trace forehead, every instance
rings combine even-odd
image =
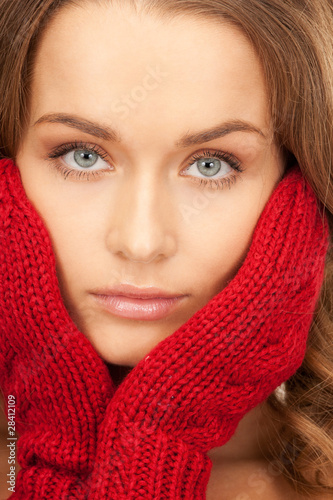
[[[177,123],[188,128],[192,120],[201,125],[204,118],[215,120],[238,118],[251,121],[256,116],[258,125],[265,123],[267,112],[267,97],[261,64],[253,48],[241,31],[231,25],[186,15],[166,21],[151,15],[138,15],[129,8],[100,5],[85,1],[81,7],[68,6],[58,13],[46,29],[40,43],[35,64],[32,91],[32,113],[36,119],[43,113],[54,112],[74,113],[91,118],[119,122],[119,129],[129,127],[129,120],[121,124],[119,109],[120,104],[132,107],[131,122],[133,126],[144,123],[148,126],[154,121],[154,130],[168,125],[174,128]]]

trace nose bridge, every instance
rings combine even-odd
[[[141,228],[145,230],[146,236],[151,233],[152,235],[152,229],[157,229],[157,227],[161,225],[161,219],[157,225],[157,223],[161,216],[160,210],[161,206],[158,202],[159,196],[161,200],[162,193],[157,193],[158,189],[158,185],[153,176],[145,173],[134,176],[128,195],[127,203],[128,211],[128,222],[127,227],[132,231],[139,233],[141,232],[136,229]]]
[[[125,182],[117,200],[115,225],[112,222],[112,232],[109,236],[109,248],[115,253],[121,254],[131,260],[148,263],[160,256],[166,257],[171,255],[175,249],[175,235],[171,227],[166,213],[170,208],[169,203],[165,203],[167,194],[163,188],[164,183],[159,180],[156,175],[142,169],[137,169],[142,173],[132,174],[130,181]]]

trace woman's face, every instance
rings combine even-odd
[[[170,335],[200,309],[233,278],[247,253],[255,226],[265,205],[283,174],[283,161],[271,139],[272,135],[263,73],[256,54],[242,33],[229,25],[185,16],[168,22],[135,13],[128,7],[103,6],[88,2],[79,7],[66,8],[50,23],[41,41],[35,63],[31,94],[30,121],[16,159],[27,194],[44,220],[52,238],[57,261],[57,270],[64,302],[73,319],[105,361],[120,365],[133,366],[161,341]],[[140,287],[155,287],[174,296],[184,296],[174,301],[140,299],[112,298],[112,288],[124,284]]]

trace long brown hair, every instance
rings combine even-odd
[[[186,14],[212,20],[232,23],[245,33],[261,59],[267,86],[275,141],[286,153],[286,163],[297,162],[324,207],[330,222],[331,240],[326,266],[325,279],[309,336],[307,352],[302,366],[285,384],[285,395],[282,399],[276,390],[264,403],[264,411],[270,421],[277,424],[273,434],[269,457],[298,492],[312,497],[333,491],[333,255],[332,244],[333,222],[333,0],[145,0],[140,2],[126,1],[141,12],[153,13],[163,19]],[[49,19],[64,5],[73,4],[76,0],[0,0],[0,155],[15,158],[28,117],[29,91],[34,57],[38,41]],[[103,0],[112,4],[116,0]]]

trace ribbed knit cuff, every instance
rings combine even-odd
[[[16,481],[15,492],[10,497],[11,500],[88,500],[88,487],[84,476],[80,477],[49,467],[35,466],[20,470]]]
[[[174,439],[159,431],[147,435],[143,430],[133,432],[133,427],[128,433],[124,432],[119,433],[112,446],[103,456],[97,455],[101,462],[96,464],[95,475],[88,500],[112,499],[127,500],[205,500],[207,486],[211,470],[212,464],[207,454],[194,449],[182,441]]]

